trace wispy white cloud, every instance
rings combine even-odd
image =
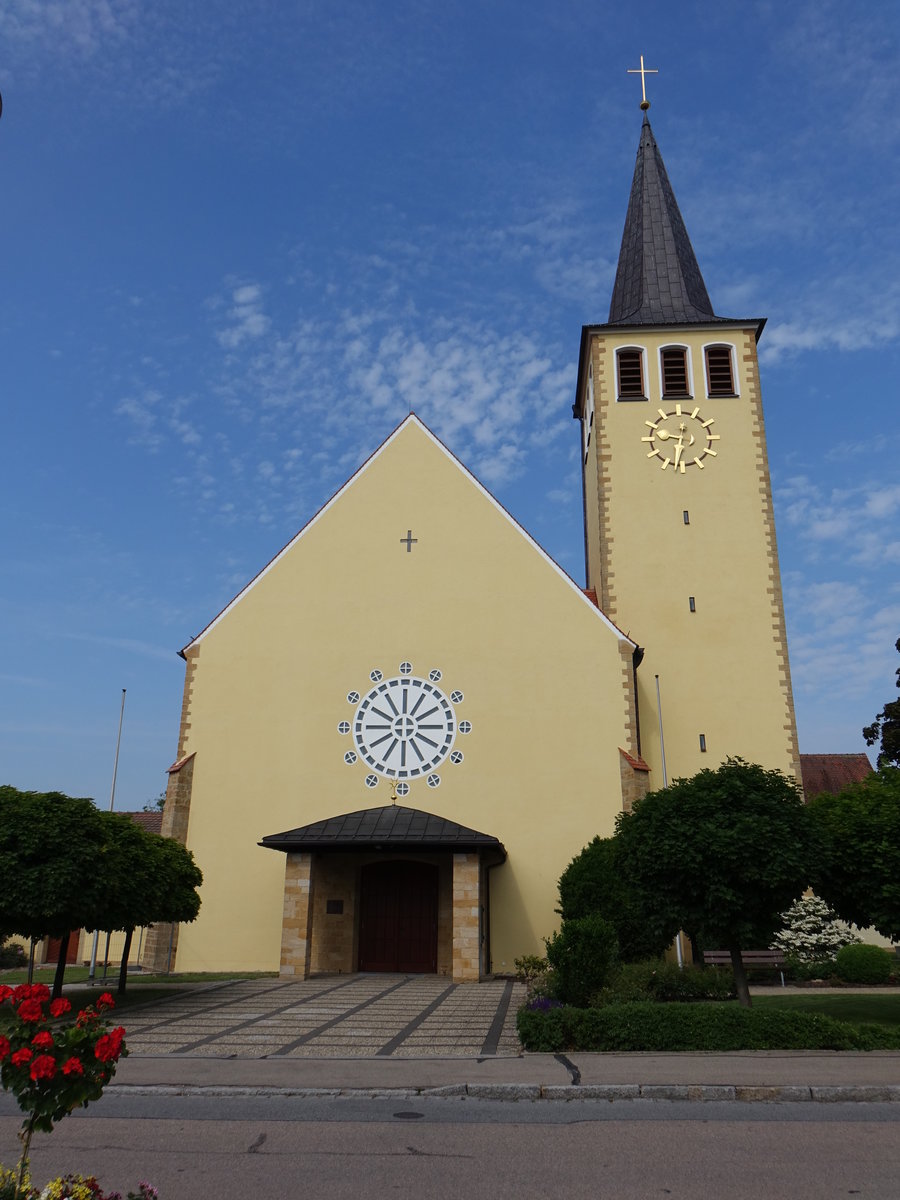
[[[800,537],[800,544],[810,556],[816,557],[819,547],[826,544],[837,548],[845,561],[865,567],[877,567],[900,562],[900,486],[892,484],[867,483],[850,488],[826,490],[805,476],[797,476],[780,486],[777,493],[779,512]]]
[[[265,315],[262,305],[262,287],[258,284],[243,284],[234,288],[231,295],[231,306],[226,315],[226,324],[215,333],[219,343],[227,349],[235,349],[246,341],[258,339],[266,333],[270,326],[270,319]]]

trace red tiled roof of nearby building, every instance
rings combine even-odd
[[[800,754],[803,787],[807,800],[821,793],[836,794],[851,784],[859,782],[866,778],[874,770],[866,753],[852,754]]]
[[[122,813],[121,815],[129,816],[133,822],[148,832],[159,834],[161,833],[163,813],[160,809],[153,811],[143,811]]]
[[[595,606],[599,608],[599,604],[596,589],[592,588],[584,588],[582,590],[584,594]]]

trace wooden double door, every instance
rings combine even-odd
[[[400,860],[368,864],[362,868],[360,886],[359,971],[413,973],[437,973],[438,869],[436,865]]]

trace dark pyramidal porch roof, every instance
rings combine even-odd
[[[292,830],[264,837],[258,845],[282,851],[387,849],[436,849],[460,852],[493,849],[505,860],[506,852],[498,838],[474,830],[436,815],[410,808],[392,805],[342,814]]]

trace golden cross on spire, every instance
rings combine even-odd
[[[627,73],[641,74],[642,94],[642,100],[640,107],[642,111],[648,110],[651,103],[647,100],[645,86],[645,75],[649,73],[659,73],[657,69],[644,68],[644,63],[643,54],[640,57],[640,68],[636,69],[627,69]]]

